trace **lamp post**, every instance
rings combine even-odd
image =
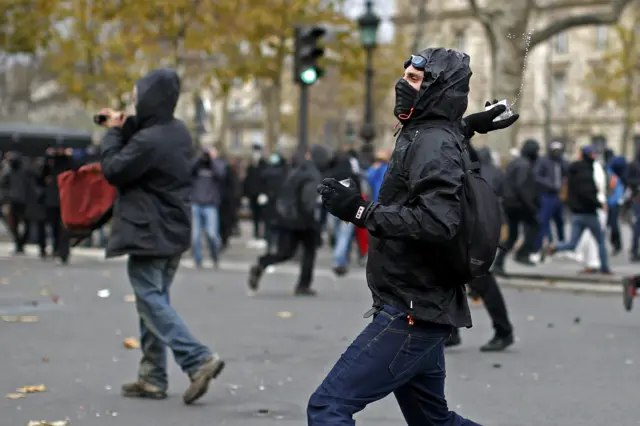
[[[367,0],[365,3],[365,12],[358,20],[359,27],[362,46],[366,51],[366,69],[365,73],[366,77],[364,121],[359,134],[363,141],[362,151],[363,155],[368,162],[372,161],[373,152],[372,142],[375,137],[375,129],[373,121],[373,78],[374,74],[373,63],[373,52],[377,45],[377,33],[380,22],[380,18],[373,10],[373,0]]]

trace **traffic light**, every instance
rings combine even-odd
[[[318,46],[319,40],[325,35],[326,31],[324,28],[316,26],[311,27],[295,26],[295,33],[294,75],[294,81],[299,84],[309,86],[313,84],[324,75],[324,70],[318,66],[318,61],[324,54],[324,48]]]

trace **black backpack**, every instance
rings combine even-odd
[[[471,161],[468,150],[463,147],[462,152],[463,165],[465,172],[461,197],[461,222],[457,237],[454,240],[454,264],[451,270],[455,272],[455,281],[460,284],[465,284],[488,273],[494,261],[499,247],[502,222],[500,201],[494,190],[480,174],[480,164],[476,161]]]

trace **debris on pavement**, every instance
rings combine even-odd
[[[21,399],[26,397],[26,395],[22,393],[10,393],[6,395],[7,400],[8,399]]]
[[[125,295],[124,300],[125,302],[129,302],[129,303],[137,301],[135,295],[131,294],[127,294],[129,295]]]
[[[49,361],[49,357],[47,356],[43,356],[42,359],[43,362],[47,362]]]
[[[43,296],[49,296],[50,294],[50,293],[49,289],[45,288],[44,288],[40,290],[40,295]]]
[[[281,312],[277,312],[277,316],[281,318],[291,318],[293,315],[293,313],[288,311],[279,311]]]
[[[35,323],[39,322],[39,317],[35,316],[0,316],[0,320],[4,322],[21,323]]]
[[[129,337],[129,338],[124,339],[123,344],[124,347],[128,349],[137,349],[141,346],[140,345],[137,339],[133,337]]]
[[[528,317],[527,315],[527,320],[529,321],[533,321],[535,320],[535,316],[531,315],[529,315]]]
[[[25,386],[16,390],[16,392],[23,393],[37,393],[46,392],[47,390],[46,386],[44,384],[40,384],[38,385],[33,385]]]
[[[103,290],[99,290],[97,294],[99,298],[107,298],[111,295],[110,290],[106,289],[101,289]]]
[[[69,419],[66,420],[52,421],[46,421],[42,420],[38,421],[29,421],[26,426],[68,426],[71,424]]]
[[[6,278],[1,278],[0,280],[0,284],[4,285],[8,285],[9,284],[9,280]]]

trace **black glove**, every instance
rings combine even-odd
[[[463,118],[463,121],[465,125],[465,136],[469,139],[473,136],[475,132],[485,134],[497,130],[505,129],[515,123],[519,118],[519,114],[515,114],[507,119],[494,122],[493,120],[506,111],[506,107],[503,105],[499,105],[486,111],[471,114]],[[486,101],[485,106],[486,108],[499,102],[495,100],[492,102]]]
[[[321,196],[324,207],[333,215],[344,221],[350,222],[361,228],[365,228],[365,221],[371,205],[371,203],[364,200],[359,192],[353,187],[346,187],[334,178],[325,178],[317,188],[318,192]]]

